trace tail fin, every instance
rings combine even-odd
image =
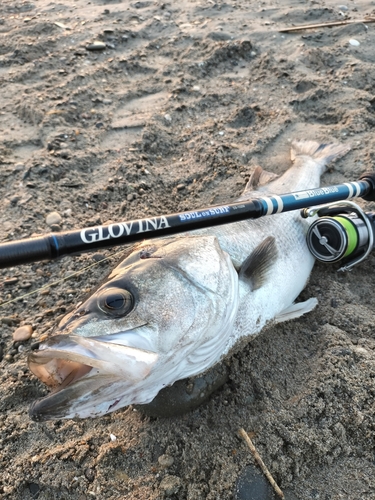
[[[291,158],[293,162],[297,156],[309,156],[313,158],[318,161],[320,161],[325,165],[343,156],[351,149],[349,145],[345,145],[337,143],[322,144],[315,141],[300,141],[293,141],[291,148]]]

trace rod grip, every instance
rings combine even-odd
[[[48,237],[44,237],[29,238],[25,240],[11,241],[0,245],[0,268],[12,267],[17,265],[36,262],[42,260],[47,260],[53,257],[50,243]]]
[[[359,180],[366,181],[368,182],[371,188],[371,190],[366,195],[362,196],[363,199],[367,201],[375,201],[375,172],[366,172],[360,176]]]

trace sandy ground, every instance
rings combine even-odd
[[[359,174],[374,167],[373,128],[375,121],[375,26],[360,24],[286,34],[277,32],[281,27],[348,18],[359,19],[374,12],[374,2],[349,0],[343,7],[338,2],[201,0],[180,2],[101,0],[67,2],[1,0],[0,11],[0,242],[51,231],[44,218],[52,211],[60,212],[62,230],[197,207],[235,199],[244,187],[251,167],[258,164],[279,174],[289,166],[289,143],[293,138],[350,141],[353,151],[323,178],[324,185],[358,179]],[[0,481],[0,499],[141,499],[232,500],[236,479],[253,458],[237,435],[238,427],[245,427],[288,500],[375,499],[374,451],[375,339],[373,331],[375,257],[371,256],[351,273],[337,274],[337,266],[317,265],[301,298],[318,297],[320,306],[304,318],[266,330],[229,361],[230,381],[205,405],[183,417],[156,419],[145,417],[131,407],[96,420],[35,423],[28,418],[28,405],[47,391],[28,371],[26,359],[31,342],[50,329],[64,312],[100,281],[114,264],[109,261],[46,290],[1,308]],[[1,271],[0,300],[9,300],[59,280],[94,262],[92,254],[54,262],[23,266]],[[33,324],[35,338],[14,346],[11,333],[21,324]],[[105,42],[105,50],[86,50],[95,40]],[[351,46],[349,40],[356,39],[361,45]],[[360,203],[370,211],[375,205]]]

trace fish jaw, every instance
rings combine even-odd
[[[72,335],[56,335],[30,354],[28,360],[29,367],[33,374],[54,390],[48,396],[34,402],[30,409],[30,415],[32,419],[39,421],[57,418],[68,418],[94,416],[107,413],[120,402],[123,394],[131,387],[148,377],[158,359],[158,354],[149,351]]]

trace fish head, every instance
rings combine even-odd
[[[185,236],[157,240],[139,245],[113,271],[105,282],[84,302],[62,320],[55,334],[40,344],[29,356],[29,368],[40,380],[53,389],[50,395],[33,403],[29,414],[36,420],[99,416],[128,405],[149,403],[163,387],[173,384],[177,380],[203,372],[219,360],[227,343],[238,307],[238,275],[227,253],[222,250],[215,236]]]

